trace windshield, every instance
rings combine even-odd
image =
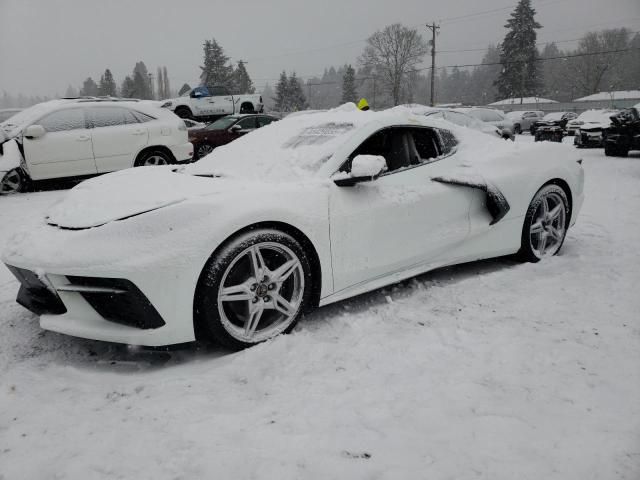
[[[192,165],[185,167],[184,172],[196,175],[217,175],[258,179],[262,181],[286,181],[315,176],[317,172],[334,153],[342,145],[352,136],[358,127],[371,120],[381,113],[354,111],[342,111],[338,108],[328,112],[311,115],[303,115],[274,122],[215,150],[203,159]]]
[[[614,110],[589,110],[584,112],[578,116],[577,121],[586,122],[597,122],[595,123],[603,122],[610,123],[610,116],[617,114],[618,112]]]
[[[228,116],[217,120],[210,124],[205,128],[208,130],[223,130],[228,128],[238,121],[240,117]]]

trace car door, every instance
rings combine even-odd
[[[148,144],[149,133],[145,124],[139,122],[135,115],[128,108],[108,105],[97,105],[88,109],[96,168],[98,173],[104,173],[128,168],[133,166],[137,153]]]
[[[43,136],[36,138],[23,137],[24,156],[28,167],[31,178],[35,180],[89,175],[97,173],[93,152],[90,132],[87,128],[85,108],[78,106],[73,108],[66,108],[51,113],[34,123],[42,126],[46,132]]]
[[[219,115],[239,113],[234,111],[234,107],[233,96],[229,94],[228,90],[226,88],[219,86],[213,86],[210,91],[212,96],[209,97],[210,107],[212,114]]]
[[[332,184],[330,188],[330,212],[331,244],[335,292],[376,279],[426,265],[441,258],[469,235],[469,211],[473,196],[470,189],[431,181],[432,177],[449,174],[459,163],[451,145],[445,146],[437,129],[427,128],[398,127],[381,130],[373,135],[354,151],[341,170],[350,170],[349,163],[358,154],[381,155],[387,160],[388,171],[374,181],[361,183],[351,187],[340,187]]]

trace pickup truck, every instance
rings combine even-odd
[[[257,94],[235,95],[230,94],[227,88],[223,86],[214,86],[209,89],[205,86],[199,86],[187,92],[182,96],[177,98],[165,100],[161,107],[170,109],[177,115],[182,118],[187,118],[199,120],[212,119],[218,118],[226,115],[252,113],[259,113],[263,112],[264,107],[261,96]]]

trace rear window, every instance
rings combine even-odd
[[[442,154],[445,155],[454,152],[457,146],[458,142],[454,135],[448,130],[438,129],[438,132],[440,135],[442,147]]]
[[[350,123],[337,123],[331,122],[329,123],[323,124],[306,128],[296,136],[288,140],[283,146],[283,148],[297,148],[301,146],[314,145],[322,144],[329,141],[350,131],[354,128],[354,125]]]
[[[90,109],[92,123],[95,128],[134,124],[139,122],[132,112],[126,109],[117,107],[97,107]]]

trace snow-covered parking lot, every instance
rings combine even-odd
[[[237,354],[191,344],[169,351],[137,349],[78,339],[40,330],[36,317],[13,302],[19,285],[4,266],[0,266],[0,479],[246,479],[513,479],[638,480],[640,473],[640,157],[606,158],[601,149],[583,150],[586,180],[584,208],[559,257],[536,264],[521,264],[509,258],[474,263],[430,273],[407,282],[321,309],[301,322],[294,333]],[[42,212],[65,192],[53,191],[0,197],[0,249],[16,225],[42,221]]]

